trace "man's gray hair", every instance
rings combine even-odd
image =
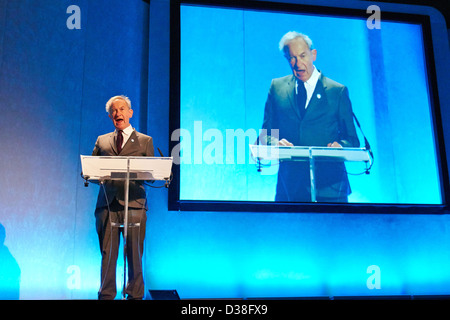
[[[123,95],[118,95],[109,99],[107,103],[106,104],[106,112],[109,113],[110,113],[110,109],[114,101],[118,100],[122,100],[125,101],[129,108],[130,109],[132,109],[131,104],[131,102],[129,98]]]
[[[282,37],[279,43],[279,48],[286,56],[286,49],[285,49],[289,42],[297,38],[301,38],[305,41],[311,51],[314,48],[312,40],[306,35],[295,31],[289,31]]]

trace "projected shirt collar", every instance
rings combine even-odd
[[[311,76],[307,81],[303,82],[304,85],[307,93],[307,99],[305,109],[308,105],[316,86],[321,73],[318,70],[314,65],[314,70]],[[296,95],[297,93],[297,87],[301,81],[296,80]]]

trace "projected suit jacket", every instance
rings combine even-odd
[[[279,139],[284,138],[296,146],[319,146],[326,147],[328,143],[338,142],[344,147],[359,147],[359,142],[353,121],[353,113],[347,88],[321,74],[303,118],[301,116],[296,102],[295,83],[295,77],[291,75],[272,80],[265,108],[263,129],[268,129],[268,135],[272,134],[269,129],[279,129]],[[275,201],[311,201],[310,186],[309,163],[305,161],[289,161],[280,163]],[[316,193],[318,201],[344,201],[351,192],[344,164],[340,163],[324,161],[316,161],[315,177],[316,181]]]
[[[113,132],[98,137],[92,154],[94,156],[154,156],[154,150],[152,137],[145,135],[134,130],[128,140],[119,154],[117,151],[115,140],[115,133]],[[102,187],[100,188],[96,208],[104,207],[111,203],[115,199],[122,205],[124,205],[125,196],[124,195],[124,182],[117,180],[105,181],[106,198]],[[129,208],[147,208],[145,186],[143,185],[143,181],[130,181],[129,188]]]

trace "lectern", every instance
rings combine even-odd
[[[128,214],[129,192],[129,182],[132,180],[144,180],[151,181],[160,180],[165,181],[166,187],[170,184],[171,170],[173,161],[173,157],[143,157],[121,156],[85,156],[81,155],[82,173],[83,177],[86,181],[101,182],[109,180],[120,180],[124,181],[124,213],[123,236],[124,266],[124,272],[123,297],[125,298],[126,279],[127,275],[126,268],[127,261],[126,257],[127,247]]]
[[[250,145],[251,152],[253,156],[257,161],[264,160],[293,161],[309,161],[311,193],[311,201],[316,202],[315,166],[315,161],[325,160],[330,161],[347,162],[345,161],[360,162],[366,162],[366,171],[370,160],[369,151],[364,148],[333,148],[329,147],[287,146],[254,145]]]

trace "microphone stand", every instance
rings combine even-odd
[[[128,222],[128,213],[129,193],[130,171],[130,160],[128,157],[127,162],[127,167],[126,178],[124,188],[125,195],[124,214],[124,230],[123,234],[124,242],[123,251],[124,259],[124,280],[122,293],[124,301],[126,298],[126,292],[127,269],[126,264],[127,266],[127,244]]]

